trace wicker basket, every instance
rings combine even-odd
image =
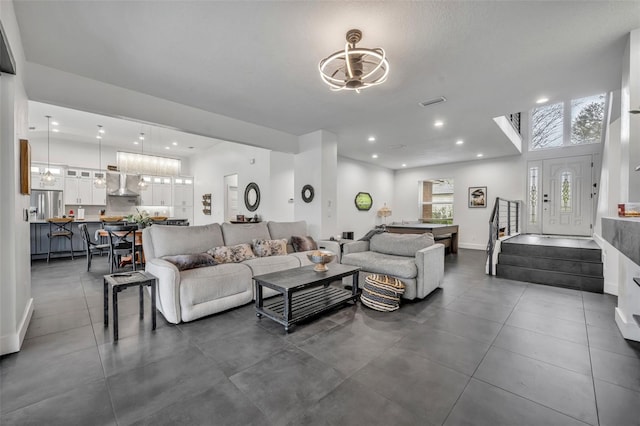
[[[365,305],[375,310],[387,312],[399,309],[400,296],[405,292],[405,285],[397,278],[385,275],[377,274],[371,274],[366,277],[361,296],[361,302]]]

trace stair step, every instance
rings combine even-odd
[[[573,247],[567,247],[523,244],[517,243],[510,243],[506,241],[501,244],[500,252],[505,254],[514,255],[553,258],[557,259],[574,260],[597,262],[601,261],[601,249]]]
[[[554,271],[528,268],[519,266],[505,265],[499,263],[496,270],[497,276],[513,280],[563,287],[598,293],[603,293],[604,283],[604,278],[591,276]]]
[[[499,254],[498,263],[502,265],[507,265],[523,267],[527,268],[553,271],[590,276],[601,278],[603,275],[603,265],[601,261],[589,261],[569,259],[571,260],[546,257],[541,257],[523,256],[511,254],[506,254],[503,252]]]

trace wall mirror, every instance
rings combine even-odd
[[[314,188],[310,185],[308,184],[303,186],[302,191],[302,199],[305,203],[309,203],[313,200],[314,196]]]
[[[258,186],[255,182],[251,182],[246,186],[244,194],[244,198],[245,206],[248,211],[253,212],[257,210],[259,206],[260,202],[260,191]]]

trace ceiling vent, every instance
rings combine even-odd
[[[421,102],[417,103],[422,107],[427,107],[427,106],[443,102],[446,102],[446,98],[443,96],[442,96],[435,98],[431,99]]]

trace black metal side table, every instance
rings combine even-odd
[[[113,328],[114,342],[118,340],[118,293],[129,287],[138,286],[139,288],[140,319],[144,318],[144,304],[143,289],[146,285],[151,287],[151,302],[152,330],[156,330],[156,296],[157,278],[153,275],[144,271],[129,272],[104,275],[104,327],[108,327],[108,290],[111,286],[112,293],[113,317],[114,315]]]

